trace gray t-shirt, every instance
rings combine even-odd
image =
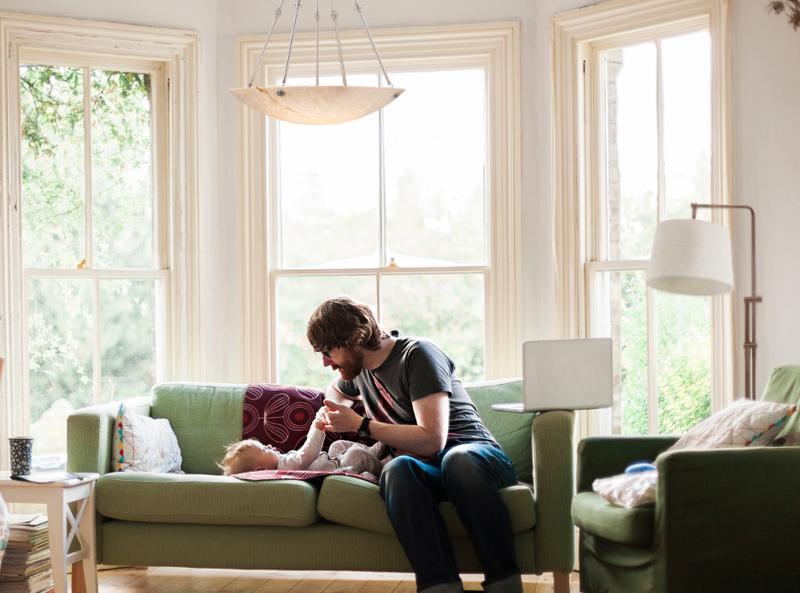
[[[462,443],[481,442],[499,446],[479,416],[473,402],[461,382],[455,376],[455,364],[444,352],[431,342],[409,337],[398,337],[388,357],[378,368],[371,370],[364,369],[353,381],[338,380],[337,389],[347,397],[355,398],[361,395],[367,417],[378,421],[393,424],[417,424],[411,402],[431,394],[445,392],[449,395],[450,411],[446,448]],[[392,335],[396,337],[398,333],[393,330]]]

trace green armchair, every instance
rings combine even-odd
[[[572,505],[573,520],[580,530],[579,549],[581,591],[585,593],[626,593],[795,592],[800,590],[800,560],[792,543],[800,530],[800,447],[772,447],[666,451],[677,437],[605,437],[584,439],[578,446],[577,492]],[[622,473],[630,462],[655,459],[659,474],[656,504],[632,509],[612,506],[591,490],[594,479]],[[800,367],[785,367],[775,370],[762,399],[795,403],[800,395]]]

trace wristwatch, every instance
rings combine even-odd
[[[369,426],[371,419],[367,417],[364,417],[357,431],[357,435],[361,437],[370,437],[370,433]]]

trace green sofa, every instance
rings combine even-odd
[[[126,401],[130,411],[170,420],[182,451],[184,474],[114,473],[111,469],[114,416],[118,403],[81,409],[68,418],[68,470],[101,473],[96,492],[98,563],[117,565],[205,567],[212,568],[407,572],[411,570],[391,525],[377,486],[361,480],[340,476],[327,477],[319,488],[302,481],[245,482],[221,475],[215,463],[221,457],[224,445],[240,439],[245,385],[172,383],[155,386],[151,398]],[[505,380],[467,386],[483,418],[514,463],[522,484],[502,491],[512,517],[516,553],[523,573],[570,573],[574,562],[574,544],[570,508],[573,489],[572,452],[573,413],[551,412],[539,415],[496,412],[490,408],[493,403],[521,401],[521,381]],[[480,572],[479,561],[453,506],[445,501],[441,507],[462,572]]]
[[[582,593],[680,593],[795,592],[800,590],[800,563],[792,542],[800,530],[800,446],[665,451],[677,440],[676,436],[587,438],[578,447],[578,492],[573,500],[572,517],[580,530],[579,557]],[[593,479],[620,474],[630,462],[655,459],[659,473],[656,505],[628,509],[612,506],[592,491]],[[795,404],[800,398],[800,367],[782,367],[773,371],[762,399]],[[795,414],[783,432],[800,430],[800,414]]]

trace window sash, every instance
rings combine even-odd
[[[278,285],[282,279],[287,278],[320,277],[352,278],[369,278],[374,281],[375,308],[374,312],[380,323],[384,324],[383,295],[383,280],[387,278],[412,277],[422,275],[434,275],[438,276],[451,275],[459,276],[464,275],[479,275],[483,282],[485,298],[486,287],[490,270],[485,266],[463,267],[449,268],[374,268],[339,270],[322,270],[318,269],[308,270],[274,271],[270,274],[270,288],[273,299],[277,306]],[[279,366],[278,354],[280,349],[277,332],[272,332],[270,336],[270,346],[275,355],[274,365],[275,373],[274,381],[283,381],[284,379],[278,376]],[[484,379],[487,372],[486,358],[487,354],[486,344],[487,340],[486,306],[484,297],[484,325],[482,329],[484,361]],[[272,320],[274,327],[278,328],[278,307],[275,305]]]
[[[377,317],[381,320],[381,281],[385,276],[443,275],[479,274],[483,276],[485,286],[488,279],[490,270],[487,266],[463,266],[459,267],[448,267],[426,268],[417,267],[401,268],[388,267],[376,268],[328,269],[317,269],[275,270],[270,275],[270,289],[273,296],[277,294],[277,286],[281,278],[317,276],[326,277],[345,277],[349,276],[368,277],[374,277],[376,284]],[[271,332],[271,347],[273,352],[277,353],[277,337],[276,332]],[[277,327],[278,314],[277,307],[273,307],[272,318],[273,327]],[[484,333],[488,329],[484,327]],[[488,314],[484,310],[484,315]]]
[[[444,271],[486,269],[490,266],[457,265],[423,268],[389,267],[388,203],[386,185],[386,149],[384,116],[382,108],[378,113],[378,143],[379,147],[378,162],[379,167],[378,178],[379,189],[378,196],[379,227],[378,232],[378,261],[381,267],[361,267],[368,274],[375,273],[380,270],[386,273],[397,273],[401,271],[416,270],[422,271],[439,269]],[[486,79],[484,88],[488,99],[489,89],[489,74],[485,60],[468,57],[459,57],[448,60],[443,59],[434,64],[418,64],[413,66],[408,62],[398,61],[397,65],[387,62],[392,69],[393,75],[442,71],[473,70],[482,70]],[[274,238],[273,251],[275,258],[273,273],[284,273],[292,271],[323,270],[317,267],[305,268],[284,265],[283,248],[284,231],[281,210],[283,196],[276,184],[269,197],[271,210],[275,213],[270,236]],[[276,180],[280,178],[280,166],[281,156],[278,149],[279,123],[270,117],[268,131],[271,149],[268,161],[269,177]],[[492,227],[489,185],[484,177],[484,244],[483,262],[490,262],[491,231]],[[383,78],[374,72],[374,68],[367,64],[356,64],[352,68],[348,66],[348,76],[374,75],[376,86],[386,86]],[[339,75],[339,63],[320,61],[320,78]],[[315,72],[310,64],[302,63],[290,70],[294,78],[313,77]],[[279,84],[283,70],[273,67],[268,69],[265,75],[272,85]],[[486,117],[485,148],[486,160],[484,167],[488,169],[491,158],[489,138],[489,116]],[[328,275],[339,275],[338,268],[324,268]],[[272,317],[273,325],[276,318]]]
[[[167,148],[164,144],[167,138],[160,131],[167,127],[169,106],[166,101],[168,84],[163,65],[155,61],[120,58],[115,60],[105,56],[96,56],[73,52],[50,53],[50,60],[47,50],[23,48],[20,52],[16,71],[17,89],[19,88],[19,67],[23,64],[66,67],[83,70],[84,178],[84,256],[88,269],[92,269],[94,261],[94,232],[92,215],[94,203],[92,166],[93,152],[91,93],[91,71],[97,69],[149,74],[151,83],[151,116],[150,120],[151,142],[153,209],[153,241],[154,261],[151,267],[136,269],[167,269],[169,260],[168,198],[165,194],[167,186],[165,182],[168,172],[163,159],[159,160],[157,155],[166,153]],[[25,273],[32,272],[37,269],[25,267]]]
[[[645,271],[650,260],[612,260],[608,258],[608,195],[605,175],[608,159],[606,152],[608,141],[605,132],[608,119],[606,93],[608,82],[603,64],[603,53],[641,43],[653,43],[655,47],[656,71],[656,125],[657,159],[656,224],[666,219],[666,203],[664,109],[664,88],[662,58],[662,40],[667,37],[708,30],[702,23],[694,20],[688,23],[678,24],[635,35],[623,35],[607,39],[601,44],[593,44],[589,59],[593,66],[587,76],[587,87],[594,86],[592,111],[587,119],[587,130],[595,139],[595,160],[586,159],[596,181],[586,199],[590,202],[592,211],[600,213],[593,222],[587,253],[591,259],[587,268],[590,275],[586,282],[587,316],[587,333],[591,332],[594,325],[592,315],[595,311],[594,272],[611,271]],[[647,381],[648,433],[659,434],[659,394],[656,314],[654,291],[648,287],[646,291]],[[719,370],[712,366],[711,375],[712,392],[716,390],[719,380]],[[712,315],[712,326],[721,322]],[[615,410],[613,415],[622,417],[620,411]],[[711,202],[719,202],[718,198],[712,196]]]
[[[103,403],[101,378],[102,370],[101,342],[102,338],[100,323],[102,312],[100,293],[100,282],[111,280],[151,280],[156,282],[155,305],[154,315],[156,320],[169,320],[167,307],[170,278],[170,272],[166,270],[60,270],[26,269],[23,274],[22,291],[22,321],[26,330],[22,336],[22,357],[23,365],[21,402],[27,416],[30,410],[30,372],[28,367],[29,355],[29,333],[28,329],[29,311],[28,307],[29,297],[28,289],[31,280],[73,280],[92,284],[92,316],[95,322],[93,335],[91,339],[93,367],[92,400],[94,404]],[[156,384],[165,378],[167,359],[166,344],[168,338],[166,324],[157,322],[155,329],[156,354],[155,367]],[[30,424],[31,418],[26,416],[25,422]]]
[[[26,426],[30,424],[30,399],[29,338],[30,334],[28,305],[30,280],[41,279],[66,279],[90,282],[92,287],[92,313],[95,324],[90,342],[92,346],[92,401],[96,404],[102,401],[102,381],[100,280],[149,279],[159,281],[157,292],[155,318],[169,320],[171,314],[164,310],[166,302],[164,291],[169,279],[169,270],[158,270],[155,263],[168,261],[167,245],[162,239],[169,232],[164,227],[166,222],[163,216],[159,216],[160,206],[167,202],[166,196],[160,195],[158,189],[164,186],[160,179],[165,173],[164,167],[152,157],[164,151],[163,136],[157,132],[164,126],[166,106],[163,102],[166,82],[163,70],[158,62],[137,60],[129,61],[123,58],[115,60],[66,52],[48,58],[46,51],[21,49],[18,64],[33,64],[45,66],[58,66],[83,70],[82,94],[84,139],[83,160],[84,259],[88,268],[80,270],[60,268],[37,268],[23,267],[22,306],[22,398]],[[153,236],[154,260],[149,268],[135,270],[94,268],[94,223],[93,216],[94,202],[93,179],[93,122],[91,100],[92,70],[101,69],[142,73],[150,76],[151,94],[150,140],[152,158]],[[163,328],[156,327],[156,383],[162,379],[167,354],[164,350],[165,337]],[[20,143],[25,141],[20,135]]]

